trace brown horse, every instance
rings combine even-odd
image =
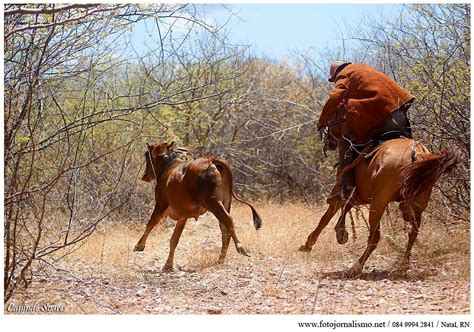
[[[400,268],[405,271],[409,265],[411,251],[419,231],[422,213],[426,208],[434,185],[441,175],[453,169],[458,160],[457,154],[452,150],[445,150],[439,153],[431,153],[420,143],[412,139],[399,138],[383,142],[373,153],[361,154],[353,164],[348,167],[354,167],[356,183],[355,199],[346,204],[340,200],[332,200],[316,228],[308,237],[306,243],[299,248],[300,251],[309,252],[322,231],[339,209],[341,209],[341,215],[335,227],[338,242],[342,244],[347,241],[347,233],[345,229],[345,215],[353,205],[370,205],[368,245],[360,258],[348,271],[348,275],[359,275],[362,271],[364,264],[378,244],[380,237],[380,221],[384,211],[389,202],[397,201],[405,221],[411,224],[406,250]],[[336,150],[345,123],[341,111],[337,111],[329,125],[325,137],[325,150]],[[340,190],[339,182],[341,174],[348,169],[339,171],[338,180],[331,193],[331,197]]]
[[[142,180],[149,182],[156,179],[155,196],[155,207],[144,233],[135,247],[134,251],[143,251],[149,234],[159,221],[167,216],[178,221],[170,241],[170,249],[169,256],[163,269],[165,271],[173,270],[173,263],[174,253],[187,219],[196,218],[208,211],[212,212],[219,221],[219,225],[222,233],[222,247],[219,262],[223,262],[231,239],[232,238],[239,253],[250,256],[248,251],[239,240],[235,232],[233,219],[230,213],[232,197],[250,207],[253,215],[254,227],[258,230],[261,226],[261,219],[254,207],[248,203],[237,198],[233,192],[232,172],[227,162],[221,158],[210,156],[200,158],[187,162],[180,159],[183,149],[176,149],[173,144],[163,143],[149,146],[147,143],[147,150],[145,154],[146,168]]]

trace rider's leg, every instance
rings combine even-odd
[[[407,107],[401,107],[401,108],[391,113],[387,118],[384,124],[375,136],[379,137],[383,140],[387,140],[404,136],[408,138],[412,138],[411,126],[406,113]]]

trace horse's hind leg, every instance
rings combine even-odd
[[[371,204],[370,208],[369,219],[369,232],[368,243],[366,248],[364,252],[357,262],[350,268],[348,274],[352,276],[359,275],[362,271],[366,261],[377,246],[380,239],[380,221],[383,215],[385,208],[388,203],[383,201],[376,201]]]
[[[305,244],[300,247],[298,251],[310,252],[312,247],[316,242],[321,232],[325,228],[332,218],[343,204],[340,200],[335,202],[330,204],[328,208],[324,214],[321,218],[317,227],[308,237]]]
[[[399,207],[402,213],[403,217],[405,221],[411,224],[411,229],[408,236],[408,241],[406,250],[402,261],[400,267],[400,271],[405,271],[409,269],[412,248],[417,237],[419,232],[419,228],[421,224],[421,219],[422,213],[425,209],[427,205],[423,202],[424,203],[414,202],[410,203],[402,202]]]

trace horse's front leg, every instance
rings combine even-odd
[[[299,248],[299,251],[307,252],[311,252],[312,247],[316,242],[319,236],[322,231],[327,225],[332,218],[336,213],[343,203],[339,200],[331,203],[328,208],[320,220],[318,225],[314,231],[307,237],[306,243]]]
[[[367,246],[364,252],[357,262],[350,268],[348,272],[348,276],[356,276],[361,274],[366,261],[377,246],[379,242],[380,238],[380,221],[383,215],[383,213],[388,203],[386,200],[380,199],[371,204],[370,208],[369,217],[369,234]]]
[[[348,240],[348,233],[346,229],[345,220],[347,214],[352,207],[351,203],[347,203],[342,206],[341,211],[341,215],[338,220],[335,227],[336,235],[337,240],[339,244],[345,244]]]

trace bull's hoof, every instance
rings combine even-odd
[[[341,229],[336,230],[336,234],[337,242],[342,245],[343,244],[347,243],[348,239],[348,233],[345,228],[341,228]]]
[[[138,244],[134,247],[134,251],[136,252],[140,252],[144,251],[145,246],[143,245],[138,245]]]
[[[305,246],[307,245],[302,245],[298,250],[302,252],[307,252],[307,253],[311,252],[312,248],[310,247]]]
[[[171,272],[175,271],[174,270],[173,266],[165,265],[164,266],[162,269],[162,271],[167,273]]]
[[[403,274],[406,274],[410,269],[410,264],[406,262],[402,262],[398,268],[397,268],[396,272]]]
[[[218,264],[224,264],[225,260],[225,257],[219,257],[217,261]]]
[[[363,267],[358,261],[352,265],[348,270],[346,273],[346,276],[352,278],[360,276],[362,273]]]
[[[249,252],[243,245],[239,244],[236,248],[238,253],[239,253],[245,256],[249,257],[251,256]]]

